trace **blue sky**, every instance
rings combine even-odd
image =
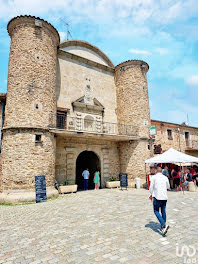
[[[6,92],[9,50],[10,40],[6,28],[7,23],[13,16],[27,14],[39,16],[53,24],[59,32],[62,40],[66,39],[65,38],[66,27],[63,21],[70,23],[70,29],[73,39],[79,39],[88,41],[95,45],[105,52],[113,62],[116,65],[123,61],[131,59],[139,59],[144,60],[149,64],[148,81],[150,104],[151,118],[154,119],[179,123],[187,120],[187,113],[189,120],[189,124],[193,126],[198,126],[198,4],[197,0],[129,0],[125,1],[121,0],[55,0],[10,0],[8,1],[0,0],[0,92]]]

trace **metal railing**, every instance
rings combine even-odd
[[[87,119],[69,116],[66,116],[61,114],[57,114],[56,123],[56,128],[70,131],[81,132],[87,132],[97,134],[121,135],[136,136],[137,136],[138,132],[138,131],[137,127],[129,125],[121,124],[106,122],[102,122],[101,120]]]

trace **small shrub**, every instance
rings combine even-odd
[[[61,186],[65,186],[69,185],[69,181],[67,180],[64,181],[64,182],[59,185]]]
[[[67,180],[65,180],[63,185],[65,185],[63,186],[69,185],[69,181]]]
[[[117,178],[112,176],[112,177],[109,178],[109,181],[118,181],[118,179]]]

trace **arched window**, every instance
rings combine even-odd
[[[86,131],[90,131],[94,132],[94,118],[92,116],[88,115],[86,115],[84,119],[84,130]]]

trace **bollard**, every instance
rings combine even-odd
[[[188,185],[188,190],[191,192],[195,192],[196,191],[194,182],[189,182]]]
[[[141,182],[140,184],[140,178],[136,178],[136,188],[139,189],[140,189],[140,186]]]

